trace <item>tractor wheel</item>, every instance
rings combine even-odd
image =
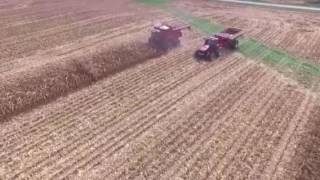
[[[153,38],[149,38],[148,41],[149,46],[154,47],[155,47],[155,43]]]
[[[177,40],[175,43],[175,47],[181,46],[179,45],[181,44],[180,40]]]
[[[230,45],[230,49],[233,50],[238,49],[238,47],[239,41],[237,40],[233,40],[235,41],[232,41]]]
[[[180,45],[180,41],[178,40],[176,41],[172,41],[168,42],[167,48],[170,49],[172,49],[178,47]]]
[[[219,58],[220,56],[220,55],[219,51],[215,51],[213,52],[215,57],[215,58]]]
[[[194,58],[196,59],[200,59],[201,57],[200,58],[199,54],[197,50],[194,54]]]

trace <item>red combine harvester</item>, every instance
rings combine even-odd
[[[186,29],[190,29],[190,26],[186,25],[179,25],[181,26],[175,25],[171,25],[163,23],[161,23],[153,26],[153,28],[151,32],[151,36],[148,41],[150,46],[155,48],[159,50],[165,50],[165,51],[178,46],[180,43],[180,39],[178,38],[182,37],[182,30]]]
[[[198,59],[207,59],[211,60],[213,54],[217,59],[220,55],[220,49],[225,49],[234,50],[238,48],[238,42],[239,44],[238,38],[242,36],[243,34],[241,30],[236,28],[228,28],[223,31],[207,38],[205,38],[204,46],[203,44],[195,53],[195,57]]]

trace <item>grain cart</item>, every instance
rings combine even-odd
[[[242,36],[243,34],[240,29],[234,28],[228,28],[219,33],[217,33],[209,37],[205,38],[205,42],[204,43],[195,53],[195,57],[198,59],[207,59],[211,60],[212,56],[215,56],[217,59],[220,55],[220,50],[223,49],[234,50],[238,48],[238,44],[239,44],[238,38]]]
[[[163,23],[159,23],[159,24],[154,25],[152,29],[150,38],[149,38],[148,42],[150,46],[155,48],[159,50],[165,50],[165,51],[178,46],[180,43],[180,37],[182,37],[182,30],[186,29],[190,29],[190,26],[186,25],[179,25],[181,26],[175,25],[171,25]]]

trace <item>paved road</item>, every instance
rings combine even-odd
[[[229,2],[244,4],[254,5],[263,6],[273,7],[282,8],[297,10],[301,10],[314,11],[320,12],[320,8],[312,7],[303,6],[293,5],[276,4],[271,3],[255,2],[250,1],[234,0],[220,0],[218,1]]]

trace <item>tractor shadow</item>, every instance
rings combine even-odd
[[[177,49],[184,47],[180,44],[173,46],[163,46],[154,44],[146,43],[146,45],[153,49],[157,52],[157,54],[161,55],[165,55],[171,52],[176,50]]]
[[[208,63],[215,61],[223,60],[225,59],[234,53],[238,51],[237,50],[221,49],[219,51],[220,53],[219,57],[215,57],[213,56],[210,58],[198,58],[194,53],[193,58],[194,58],[196,62],[200,63],[205,62],[210,62]]]

